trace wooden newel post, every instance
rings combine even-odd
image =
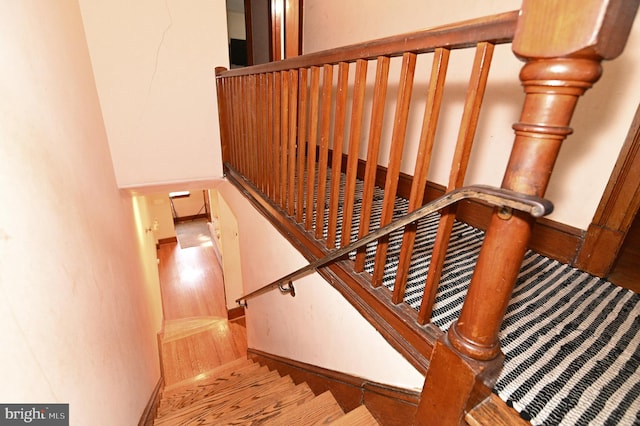
[[[623,50],[639,1],[612,0],[608,1],[524,0],[513,44],[514,53],[525,61],[520,76],[526,95],[519,123],[514,124],[515,140],[502,184],[503,188],[538,196],[544,196],[562,141],[572,132],[570,121],[579,97],[597,81],[601,74],[600,60],[616,57]],[[465,412],[489,394],[500,372],[502,359],[498,334],[530,237],[533,221],[528,215],[515,212],[500,212],[496,209],[493,213],[460,317],[450,328],[446,336],[436,344],[422,394],[417,423],[430,424],[436,418],[440,424],[457,424],[463,421]]]

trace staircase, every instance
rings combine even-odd
[[[378,425],[365,406],[361,406],[345,415],[343,411],[329,391],[316,396],[306,383],[295,385],[289,376],[281,377],[278,373],[245,358],[241,358],[194,377],[166,386],[159,404],[154,425],[239,425],[256,424],[279,425],[307,425],[320,424],[343,425]]]

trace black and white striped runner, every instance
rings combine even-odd
[[[535,425],[640,424],[640,296],[564,264],[529,251],[525,257],[501,332],[502,349],[505,354],[505,365],[493,391]],[[484,232],[456,221],[431,321],[445,331],[458,316],[480,250]],[[404,301],[415,309],[419,308],[439,217],[434,215],[420,221]],[[402,236],[401,231],[391,235],[383,283],[389,290],[393,288]],[[383,192],[376,188],[371,229],[379,226]],[[375,243],[367,247],[366,271],[372,272],[375,253]],[[397,198],[394,212],[398,217],[407,211],[408,201]],[[357,238],[360,204],[355,205],[352,241]],[[360,181],[356,193],[357,200],[360,196],[362,189]]]

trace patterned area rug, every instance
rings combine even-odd
[[[206,219],[198,219],[190,221],[180,222],[175,225],[177,239],[181,248],[182,249],[199,246],[203,246],[212,245],[211,235],[209,229]]]
[[[640,296],[632,292],[564,264],[529,251],[525,257],[500,335],[506,365],[493,391],[534,425],[640,424]],[[484,236],[484,232],[463,223],[456,222],[433,312],[432,322],[445,331],[459,315]],[[414,310],[419,308],[439,217],[435,214],[420,221],[405,300]],[[401,243],[401,232],[397,232],[390,237],[388,260],[382,284],[392,291]],[[372,230],[379,226],[383,193],[378,189],[374,196]],[[372,272],[375,253],[375,243],[367,247],[366,271]],[[395,216],[399,217],[407,211],[408,201],[396,199]],[[358,223],[353,223],[352,242],[357,238]],[[359,204],[354,211],[354,218],[359,218]],[[356,189],[356,199],[360,198],[361,185]]]

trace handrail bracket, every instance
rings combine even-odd
[[[285,294],[289,293],[293,297],[295,297],[295,288],[292,281],[289,281],[286,287],[281,283],[277,286],[281,292],[281,293]]]

